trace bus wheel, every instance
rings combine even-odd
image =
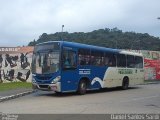
[[[128,89],[129,83],[129,81],[127,77],[126,77],[123,79],[122,88],[124,90]]]
[[[87,88],[87,84],[85,80],[81,80],[79,84],[77,92],[82,95],[84,95],[86,92]]]

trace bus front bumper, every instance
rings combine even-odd
[[[54,84],[42,84],[32,83],[32,87],[33,89],[37,89],[45,91],[52,91],[61,92],[61,86],[60,82],[58,82]]]

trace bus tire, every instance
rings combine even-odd
[[[77,93],[78,91],[78,94],[82,95],[86,94],[87,88],[87,82],[85,80],[81,80],[79,83]]]
[[[122,88],[124,90],[128,89],[129,85],[129,81],[128,77],[126,77],[123,79]]]

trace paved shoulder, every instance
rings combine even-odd
[[[30,88],[17,88],[19,89],[15,89],[6,91],[0,91],[0,102],[11,99],[26,95],[27,94],[29,94],[33,92],[34,91]]]

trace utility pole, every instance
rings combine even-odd
[[[63,32],[64,24],[63,26],[62,24],[62,34]]]
[[[63,31],[64,25],[62,25],[61,37],[62,42],[63,40]]]

